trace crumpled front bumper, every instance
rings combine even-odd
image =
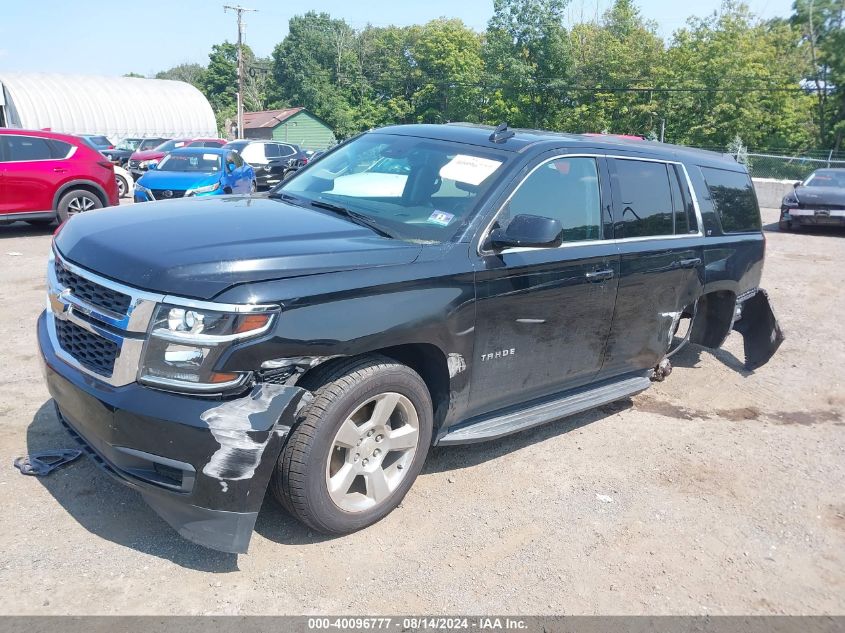
[[[247,394],[230,400],[201,398],[149,389],[135,383],[122,387],[110,386],[68,365],[57,356],[46,323],[47,315],[43,312],[38,321],[38,339],[47,385],[63,425],[79,441],[98,466],[124,484],[138,490],[149,505],[185,538],[210,548],[232,553],[246,553],[264,495],[287,435],[308,392],[296,387],[267,384],[258,384]]]

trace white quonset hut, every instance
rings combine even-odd
[[[0,126],[30,129],[49,129],[59,133],[105,135],[114,141],[126,137],[217,137],[215,116],[208,101],[200,91],[188,83],[176,81],[138,78],[44,73],[8,73],[0,71]]]

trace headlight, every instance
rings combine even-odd
[[[189,196],[208,193],[218,190],[220,187],[219,181],[211,185],[203,186],[190,189],[186,190],[185,196]]]
[[[278,310],[277,306],[244,306],[244,311],[224,312],[163,304],[158,307],[150,329],[150,337],[145,349],[139,380],[143,383],[164,388],[203,393],[216,392],[240,386],[249,378],[250,372],[216,372],[215,366],[222,355],[233,342],[258,336],[268,331]]]
[[[792,193],[786,195],[783,199],[783,205],[790,207],[798,206],[799,202],[796,196]]]

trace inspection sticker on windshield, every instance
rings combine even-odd
[[[500,165],[500,161],[473,156],[468,155],[458,154],[448,163],[441,168],[439,174],[443,178],[448,179],[472,185],[478,185],[494,172]]]
[[[454,218],[454,215],[446,212],[436,210],[428,217],[428,222],[442,226],[448,226]]]
[[[208,153],[202,155],[203,160],[216,161],[219,155]]]

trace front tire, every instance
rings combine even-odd
[[[398,506],[422,469],[431,442],[433,423],[432,403],[427,387],[418,374],[408,367],[383,356],[372,355],[330,364],[304,379],[303,386],[312,390],[315,398],[305,411],[302,421],[293,430],[283,450],[271,482],[272,493],[290,513],[310,527],[322,533],[338,535],[353,532],[377,522]]]

